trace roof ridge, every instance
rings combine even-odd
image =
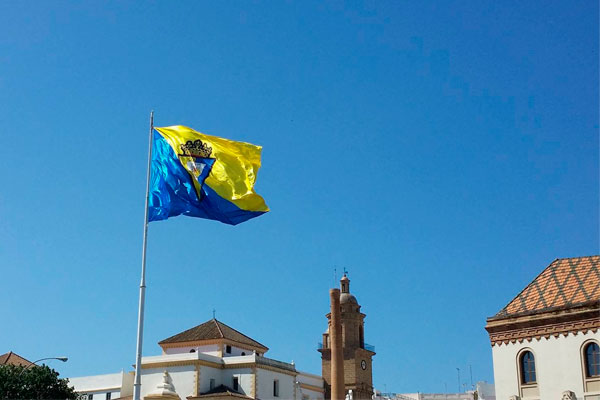
[[[575,257],[570,257],[558,258],[555,260],[567,260],[582,259],[596,257],[600,257],[600,254],[591,254],[593,255]]]
[[[219,323],[230,329],[239,334],[250,340],[255,342],[266,348],[267,348],[266,346],[252,338],[237,330],[220,321],[217,322]]]
[[[215,318],[213,318],[213,322],[214,321],[221,336],[221,338],[223,338],[224,340],[225,337],[219,325],[220,322]]]

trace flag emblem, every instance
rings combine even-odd
[[[155,128],[153,135],[152,160],[149,201],[149,221],[156,221],[179,215],[211,219],[234,225],[263,214],[269,210],[262,197],[254,192],[254,185],[259,168],[262,148],[252,144],[234,141],[204,134],[182,126],[172,126],[163,128]]]

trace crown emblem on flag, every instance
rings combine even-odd
[[[181,149],[186,156],[190,156],[198,158],[209,158],[212,152],[212,148],[205,143],[198,139],[194,141],[189,140],[184,144],[180,145]]]

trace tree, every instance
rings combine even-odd
[[[45,365],[28,367],[13,365],[0,365],[0,399],[54,399],[77,400],[78,396],[73,387],[69,387],[67,379],[58,378],[59,373]]]

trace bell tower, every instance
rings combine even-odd
[[[343,369],[345,392],[352,390],[354,400],[370,400],[373,394],[372,375],[372,358],[375,354],[374,348],[364,343],[364,319],[366,315],[360,312],[361,307],[356,299],[350,292],[350,280],[345,272],[340,281],[340,310],[343,362]],[[334,344],[332,343],[330,335],[332,327],[332,315],[328,312],[328,329],[323,335],[323,342],[319,351],[322,357],[322,375],[325,382],[325,399],[331,399],[331,377],[336,371],[332,373],[332,369],[331,356]]]

